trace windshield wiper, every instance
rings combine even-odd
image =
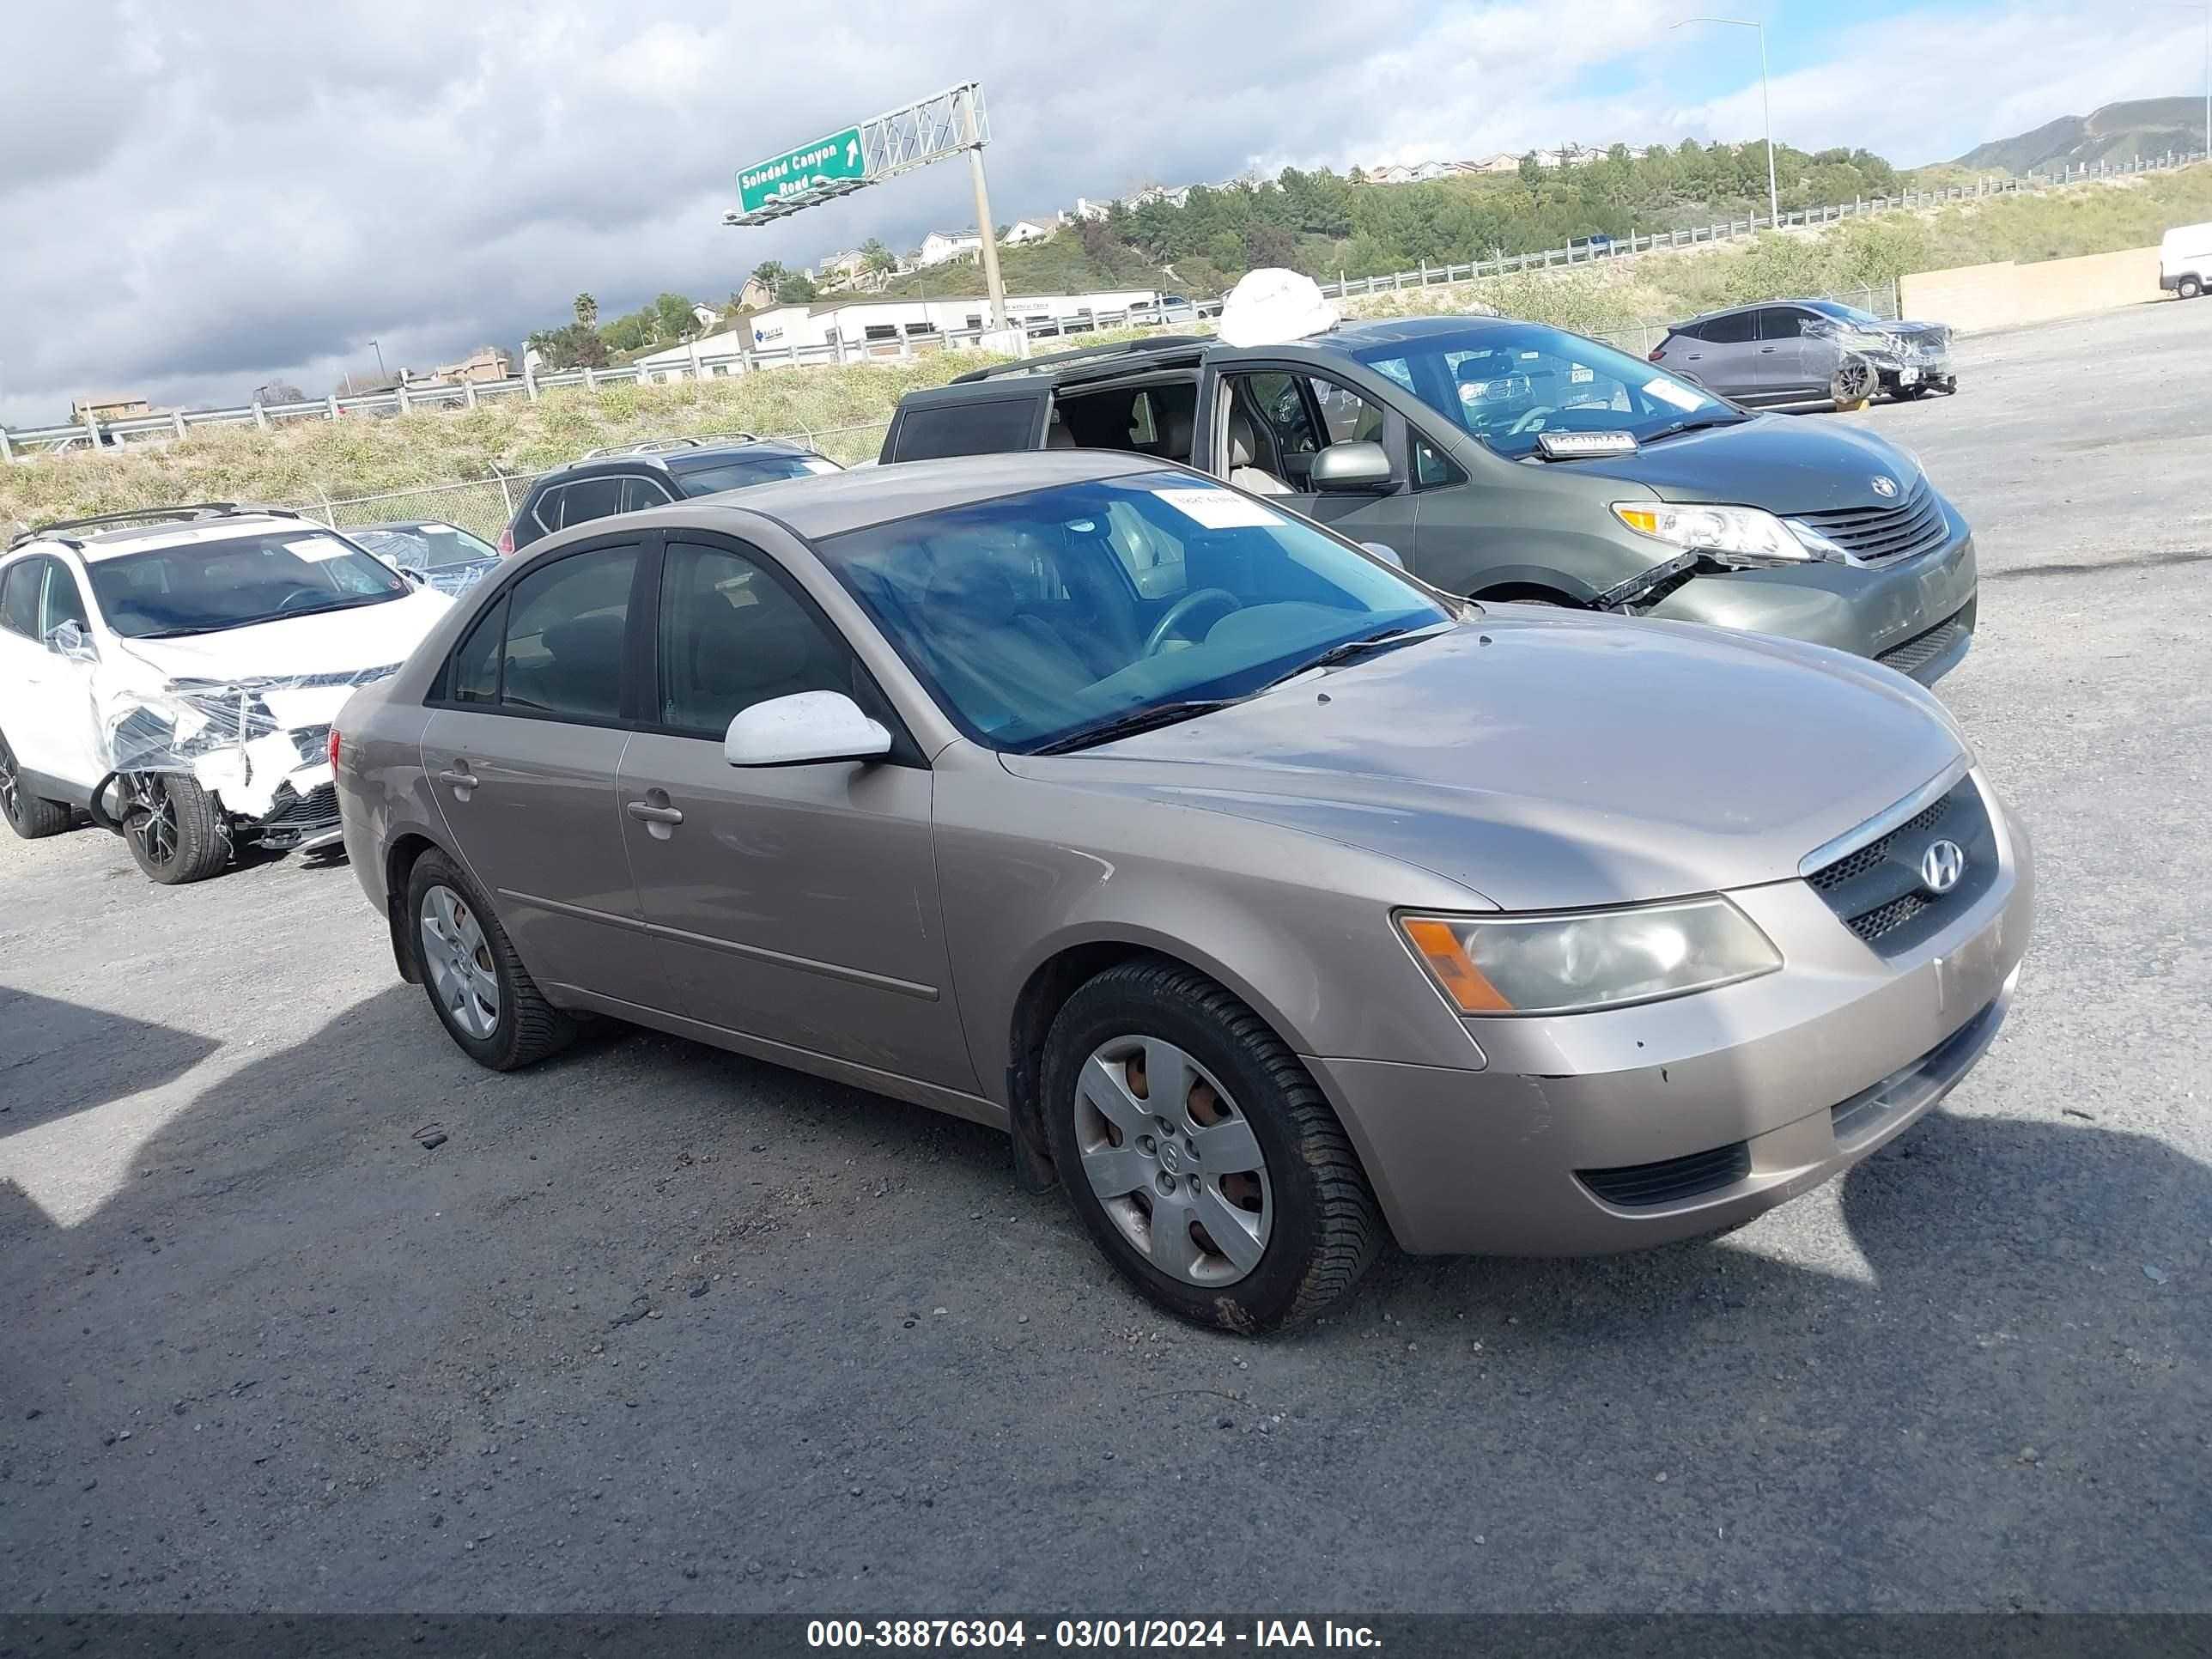
[[[1086,748],[1196,717],[1245,701],[1242,697],[1175,701],[1142,707],[1060,737],[1027,752],[1038,755],[1053,755]]]
[[[1748,417],[1723,409],[1668,424],[1639,442],[1645,446],[1674,436],[1700,429],[1739,423]]]
[[[1401,626],[1341,641],[1263,685],[1261,691],[1286,683],[1310,672],[1344,663],[1378,649],[1394,648],[1455,624],[1446,623],[1414,627]]]

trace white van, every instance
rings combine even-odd
[[[2162,238],[2160,251],[2160,287],[2184,299],[2194,298],[2212,286],[2212,223],[2202,223],[2168,229]]]

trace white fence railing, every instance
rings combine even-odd
[[[92,419],[52,427],[0,428],[0,462],[64,450],[181,438],[195,428],[249,424],[269,429],[294,421],[381,416],[518,398],[532,401],[550,387],[581,386],[592,391],[617,386],[709,380],[763,370],[905,358],[927,350],[979,349],[988,331],[958,330],[907,335],[893,340],[867,340],[704,354],[694,347],[678,362],[518,376],[495,381],[405,386],[374,393],[199,410],[176,410],[105,422]],[[1589,238],[1567,247],[1325,283],[1323,295],[1340,299],[1540,270],[1599,264],[1654,251],[1740,240],[1770,228],[1814,227],[1871,214],[2064,186],[2093,179],[2164,171],[2206,159],[2201,151],[2064,168],[2056,178],[2035,175],[1834,204],[1651,233],[1632,232],[1624,239]],[[1120,327],[1167,326],[1218,313],[1218,300],[1193,304],[1140,306],[1022,324],[1032,339]]]

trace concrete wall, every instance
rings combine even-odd
[[[1961,331],[1976,331],[2090,314],[2160,299],[2158,249],[2155,246],[2114,252],[2021,264],[2008,261],[1905,276],[1901,281],[1900,304],[1907,318],[1945,323]]]

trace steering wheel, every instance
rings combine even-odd
[[[1556,406],[1538,405],[1530,409],[1517,419],[1508,430],[1508,436],[1518,435],[1528,429],[1531,422],[1538,422],[1537,429],[1541,430],[1541,422],[1544,417],[1557,412]]]
[[[1234,593],[1216,586],[1190,591],[1176,600],[1152,627],[1146,640],[1143,654],[1147,657],[1158,654],[1194,612],[1209,605],[1218,605],[1224,615],[1242,607],[1243,603]]]
[[[276,608],[276,614],[280,615],[294,608],[295,604],[318,601],[324,596],[311,588],[301,588],[284,597]]]

